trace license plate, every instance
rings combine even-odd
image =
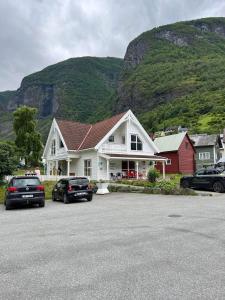
[[[78,195],[79,196],[83,195],[87,195],[87,193],[86,192],[83,192],[75,194],[75,196]]]
[[[33,198],[33,195],[22,195],[22,198]]]

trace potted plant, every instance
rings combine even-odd
[[[98,194],[102,195],[104,194],[108,194],[109,192],[108,187],[109,183],[107,181],[101,180],[96,183],[96,184],[98,188],[97,192],[95,193]]]

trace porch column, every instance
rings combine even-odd
[[[165,161],[162,161],[162,165],[163,175],[163,179],[165,179]]]
[[[139,163],[140,162],[136,161],[136,179],[139,179],[139,173],[138,175],[139,171]]]
[[[50,175],[50,163],[51,162],[47,161],[46,168],[46,175]]]
[[[109,180],[109,159],[107,159],[107,166],[106,170],[107,174],[106,180]]]
[[[67,159],[67,176],[69,176],[70,172],[70,159]]]
[[[56,160],[55,163],[56,171],[56,175],[58,175],[58,160]]]

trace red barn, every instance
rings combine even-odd
[[[186,131],[181,133],[175,134],[167,136],[160,137],[155,139],[154,142],[159,150],[159,155],[168,158],[165,168],[166,173],[194,174],[195,168],[195,149]],[[162,166],[157,163],[156,167],[162,174]]]

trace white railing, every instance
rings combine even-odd
[[[127,149],[126,145],[122,144],[106,144],[102,146],[102,152],[106,153],[110,153],[125,152],[127,151]]]
[[[39,175],[41,176],[37,176],[39,177],[41,181],[57,181],[63,178],[67,178],[72,176],[60,175],[61,176],[57,175],[58,176],[54,175]],[[7,176],[4,178],[8,181],[14,176]]]

